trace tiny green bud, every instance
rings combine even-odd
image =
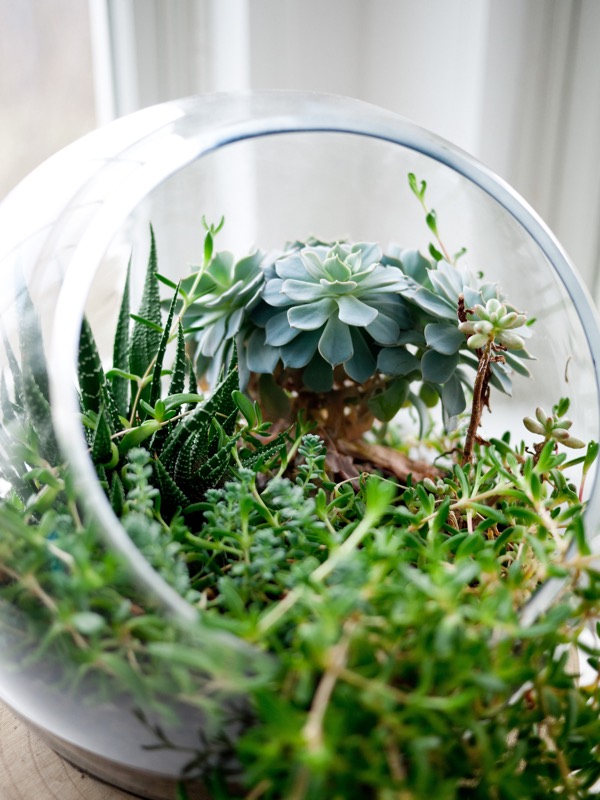
[[[576,449],[584,448],[586,446],[584,442],[576,437],[570,436],[570,434],[567,438],[562,441],[564,445],[571,448]]]
[[[515,333],[504,331],[499,334],[497,338],[499,343],[511,350],[516,350],[523,349],[525,345],[523,339]]]
[[[485,334],[487,337],[493,331],[493,327],[492,323],[486,320],[482,320],[474,323],[473,327],[475,333],[481,334]]]
[[[472,349],[478,349],[483,347],[487,344],[489,340],[488,336],[482,333],[476,333],[469,337],[467,341],[468,347]]]
[[[527,416],[523,419],[524,427],[532,433],[539,435],[545,435],[545,428],[537,421],[532,418]]]
[[[426,476],[423,480],[423,485],[429,492],[436,493],[437,489],[436,485],[432,479]]]
[[[468,335],[472,335],[475,331],[474,326],[474,322],[470,321],[466,321],[459,323],[458,328],[461,332]]]

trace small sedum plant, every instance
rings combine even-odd
[[[39,326],[27,292],[23,292],[18,352],[4,339],[10,379],[1,381],[0,476],[6,489],[0,504],[0,608],[5,661],[35,685],[43,678],[70,703],[118,716],[131,710],[145,733],[140,746],[179,765],[179,798],[196,797],[199,780],[215,800],[238,797],[248,800],[419,800],[588,798],[600,776],[600,648],[579,639],[600,614],[600,572],[585,537],[583,488],[599,449],[572,434],[566,398],[524,420],[526,431],[540,438],[532,446],[506,435],[484,442],[477,431],[492,388],[510,394],[512,375],[527,376],[527,317],[509,304],[497,286],[474,276],[447,252],[439,236],[437,217],[426,205],[425,184],[408,177],[435,239],[427,255],[397,248],[385,254],[376,243],[295,241],[273,257],[255,252],[240,260],[213,247],[220,225],[206,224],[202,265],[177,286],[160,273],[153,234],[141,306],[131,314],[127,278],[109,370],[104,367],[88,322],[81,326],[78,379],[82,423],[96,473],[114,514],[154,570],[200,614],[185,633],[132,583],[124,561],[98,541],[93,520],[87,519],[54,435]],[[431,445],[427,463],[415,460],[411,433],[395,415],[405,405],[416,413]],[[549,579],[564,583],[556,602],[527,625],[522,608]],[[596,677],[582,682],[569,659],[577,647]],[[445,428],[435,428],[428,408],[440,402]],[[131,746],[129,725],[110,734]]]
[[[507,350],[522,350],[525,346],[523,338],[512,331],[525,325],[527,319],[525,315],[512,311],[508,311],[506,305],[502,304],[497,298],[492,298],[483,306],[478,304],[465,313],[472,318],[462,322],[458,326],[459,331],[467,335],[467,346],[474,350],[481,349],[489,345],[503,348]]]

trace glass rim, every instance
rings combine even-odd
[[[592,359],[597,394],[600,398],[600,366],[592,354],[600,352],[600,332],[593,304],[562,246],[540,217],[514,189],[473,157],[437,135],[394,113],[352,98],[308,92],[253,91],[199,96],[165,103],[128,115],[88,136],[101,137],[113,126],[131,126],[133,135],[116,158],[128,160],[143,141],[147,160],[139,162],[125,187],[116,180],[98,206],[70,258],[58,298],[51,339],[50,372],[53,417],[59,443],[68,460],[87,511],[98,526],[104,542],[125,557],[136,582],[184,625],[201,620],[201,613],[185,600],[151,567],[128,536],[98,483],[81,425],[79,402],[71,376],[76,368],[79,331],[91,283],[110,244],[120,226],[148,194],[168,178],[213,151],[244,140],[290,133],[342,133],[386,141],[409,149],[441,163],[480,188],[515,219],[541,250],[569,295],[581,323]],[[549,606],[565,584],[561,578],[544,582],[522,608],[522,620],[528,624]],[[206,103],[213,107],[213,123],[187,136],[177,132],[178,122]],[[585,516],[600,518],[599,472],[595,475]],[[63,169],[70,148],[65,148],[59,167]],[[140,136],[140,123],[146,133]]]

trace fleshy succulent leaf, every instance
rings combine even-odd
[[[423,354],[421,361],[421,367],[423,380],[436,384],[444,384],[451,378],[458,364],[459,358],[457,353],[453,355],[445,355],[434,350],[429,350]]]
[[[348,326],[339,320],[336,316],[331,316],[327,322],[318,343],[318,348],[321,355],[331,366],[336,366],[345,362],[353,356],[353,349],[352,340]]]
[[[430,323],[425,326],[424,332],[427,345],[438,352],[447,355],[451,355],[457,352],[461,346],[465,344],[465,335],[459,330],[457,326],[443,323]]]

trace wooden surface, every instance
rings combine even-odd
[[[60,758],[5,707],[0,704],[0,800],[132,800],[133,796],[100,782],[81,772]]]

